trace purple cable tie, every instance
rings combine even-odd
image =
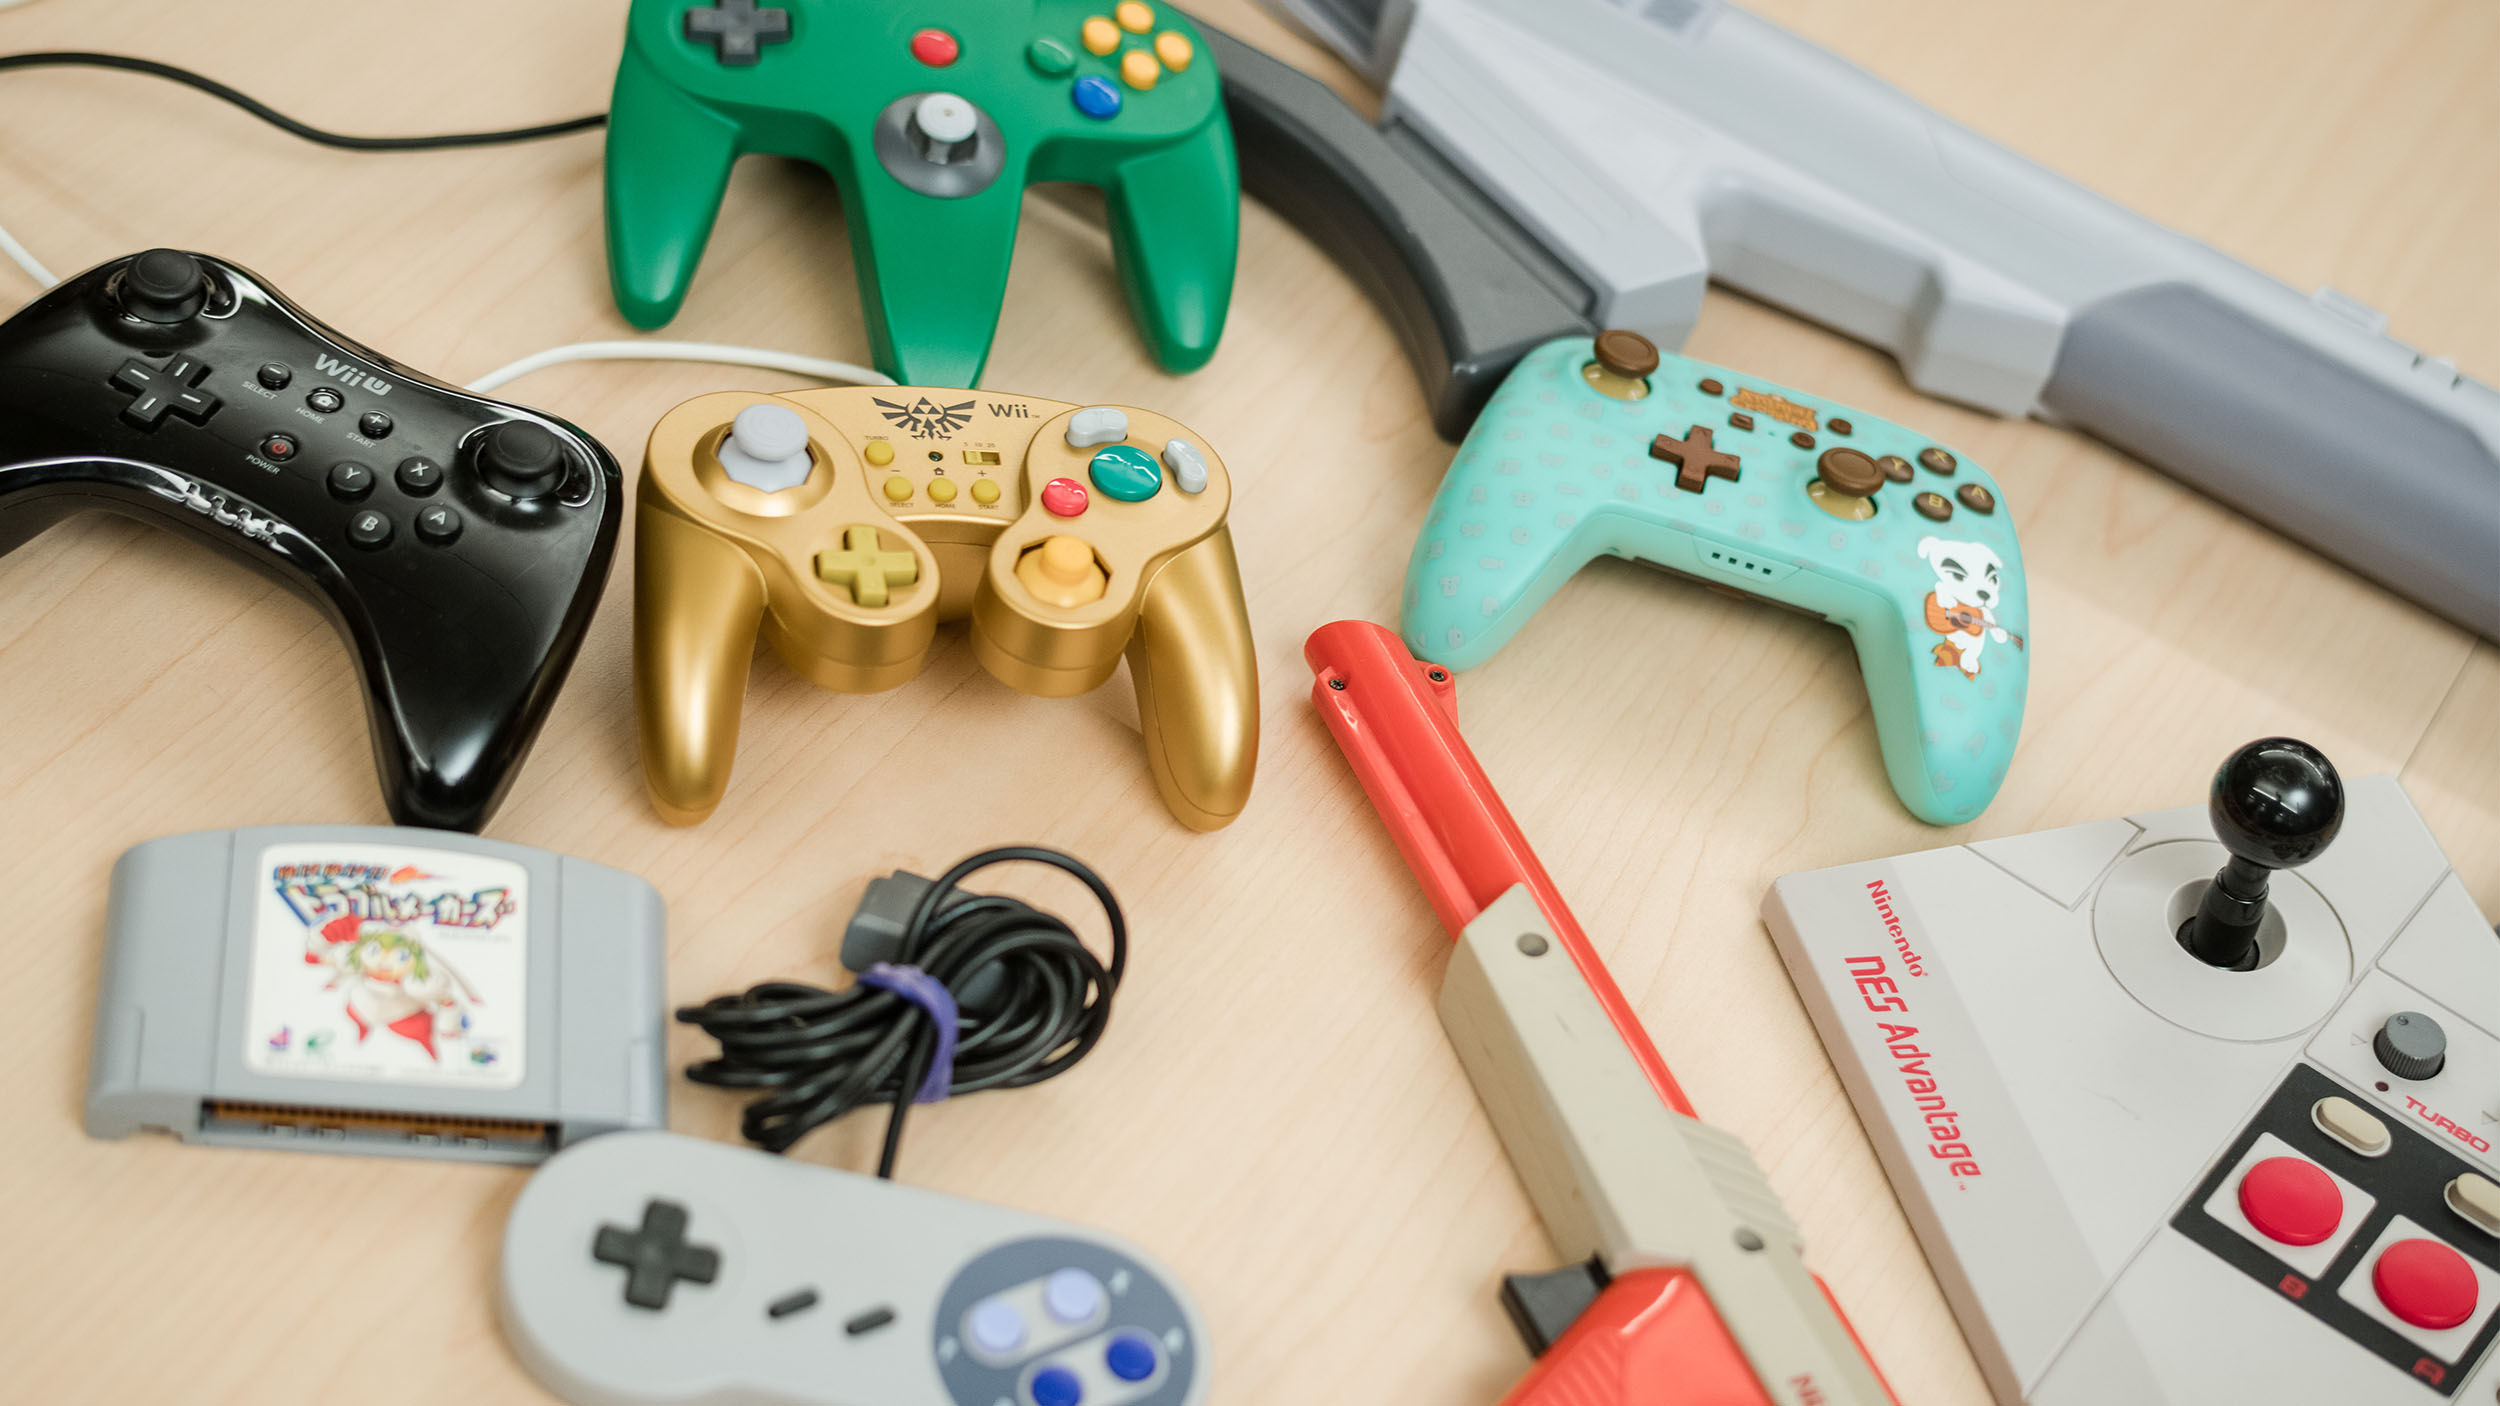
[[[933,1103],[944,1100],[950,1092],[959,1032],[958,1004],[949,989],[917,966],[882,963],[874,964],[858,974],[857,982],[893,993],[924,1011],[937,1029],[936,1049],[922,1083],[912,1102]]]

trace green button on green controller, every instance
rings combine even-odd
[[[1109,498],[1125,502],[1139,502],[1153,497],[1162,487],[1162,475],[1158,463],[1143,450],[1123,443],[1102,449],[1091,461],[1088,474],[1094,486]]]
[[[1043,37],[1032,41],[1027,50],[1028,61],[1035,71],[1047,77],[1062,77],[1073,71],[1077,58],[1069,46],[1055,39]]]

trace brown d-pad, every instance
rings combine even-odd
[[[1715,476],[1734,482],[1740,477],[1741,457],[1717,451],[1713,445],[1713,432],[1708,426],[1694,425],[1682,441],[1664,434],[1655,437],[1649,451],[1651,457],[1676,465],[1679,470],[1675,484],[1682,490],[1697,493],[1704,491],[1708,478]]]

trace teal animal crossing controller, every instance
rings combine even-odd
[[[1973,820],[1996,794],[2017,744],[2029,672],[2028,599],[2015,528],[1995,483],[1977,465],[1909,430],[1740,373],[1670,356],[1631,332],[1549,342],[1520,362],[1474,425],[1432,505],[1409,567],[1403,606],[1404,638],[1418,656],[1461,670],[1488,660],[1576,571],[1601,554],[1627,558],[1823,617],[1851,634],[1866,678],[1886,770],[1905,807],[1934,825]]]
[[[1075,181],[1104,189],[1113,251],[1129,304],[1160,362],[1174,373],[1198,369],[1212,356],[1227,315],[1238,246],[1238,171],[1215,66],[1190,19],[1168,4],[1063,0],[781,0],[635,0],[614,93],[606,160],[607,231],[614,296],[627,319],[649,329],[675,316],[706,245],[734,159],[750,151],[811,161],[832,175],[845,208],[873,357],[902,384],[972,386],[981,374],[1003,298],[1026,184]]]

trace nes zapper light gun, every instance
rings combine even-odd
[[[1539,1362],[1504,1399],[1504,1406],[1884,1406],[1893,1399],[1834,1300],[1803,1263],[1795,1230],[1763,1174],[1737,1139],[1701,1123],[1456,728],[1451,675],[1413,658],[1392,631],[1364,621],[1325,625],[1306,642],[1316,705],[1456,944],[1438,1002],[1448,1035],[1567,1269],[1507,1279],[1503,1299]]]
[[[1232,96],[1246,184],[1350,261],[1379,265],[1401,256],[1424,295],[1391,299],[1408,336],[1449,438],[1541,320],[1545,339],[1601,327],[1631,328],[1668,350],[1683,346],[1712,278],[1891,352],[1919,390],[2005,415],[2034,414],[2096,436],[2491,640],[2500,628],[2500,392],[2386,335],[2384,316],[2329,288],[2308,297],[2211,247],[2130,211],[1952,122],[1841,58],[1722,0],[1266,0],[1303,21],[1387,88],[1377,134],[1286,80]],[[1226,56],[1227,86],[1258,85],[1273,65]],[[1314,213],[1292,198],[1294,185],[1327,190],[1334,206]]]

